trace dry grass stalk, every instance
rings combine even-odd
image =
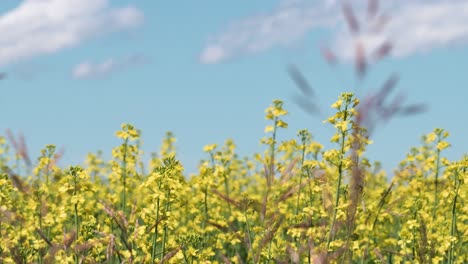
[[[291,245],[288,244],[286,250],[288,253],[290,257],[289,261],[293,263],[300,263],[300,255],[298,251],[294,249]]]
[[[240,202],[234,200],[221,193],[217,190],[213,188],[212,187],[211,191],[230,204],[234,206],[239,209],[241,208],[241,206]]]
[[[52,242],[48,239],[42,231],[43,230],[41,230],[37,228],[35,228],[36,231],[39,235],[47,244],[47,245],[51,247],[52,246],[53,246]]]
[[[220,255],[222,259],[225,264],[232,264],[232,263],[224,254],[220,253],[219,255]]]
[[[300,160],[299,158],[294,158],[288,165],[288,166],[283,172],[280,177],[281,184],[284,184],[289,181],[294,174],[293,175],[293,171],[295,167]]]
[[[320,49],[320,52],[321,54],[329,65],[332,66],[336,65],[338,61],[338,59],[334,52],[330,49],[327,47],[322,46]]]
[[[315,94],[311,86],[304,76],[301,72],[297,67],[293,65],[289,65],[287,69],[290,76],[297,86],[305,96],[314,96]]]
[[[121,211],[115,212],[115,211],[111,205],[102,200],[100,200],[100,202],[103,206],[103,210],[112,218],[117,225],[121,232],[120,232],[119,236],[126,249],[130,252],[130,255],[129,262],[132,263],[134,258],[133,253],[133,249],[132,245],[128,242],[128,222],[123,212]],[[118,250],[116,252],[119,254]]]
[[[374,252],[381,262],[384,263],[386,262],[382,254],[378,248],[374,248]]]
[[[2,168],[10,177],[12,181],[14,187],[16,188],[23,193],[29,193],[30,189],[30,187],[16,174],[7,166],[3,166]]]
[[[63,247],[65,250],[68,249],[71,245],[76,239],[76,232],[74,229],[72,232],[68,233],[68,234],[64,232],[62,243]]]
[[[375,62],[380,60],[387,56],[392,51],[393,45],[388,41],[386,41],[378,47],[374,52],[373,54],[373,58]]]
[[[344,16],[346,22],[351,33],[355,34],[359,33],[360,29],[360,26],[358,21],[355,15],[352,7],[349,3],[345,2],[343,2],[342,7],[342,12]]]
[[[180,246],[176,248],[166,254],[162,259],[160,263],[162,264],[166,262],[173,257],[180,251],[181,247]]]
[[[6,132],[8,139],[18,155],[22,157],[28,168],[32,168],[32,163],[27,149],[27,145],[24,138],[24,135],[22,134],[19,135],[19,139],[17,142],[13,134],[10,129],[7,129]]]
[[[358,40],[355,44],[355,65],[356,73],[359,78],[363,78],[365,76],[367,69],[367,60],[366,58],[364,45],[360,42]]]
[[[367,15],[368,19],[372,19],[377,15],[379,7],[379,1],[377,0],[368,0],[367,11]]]
[[[258,249],[257,252],[258,252],[256,256],[254,258],[256,263],[257,262],[258,262],[262,249],[271,242],[280,227],[283,222],[284,218],[283,216],[279,215],[279,213],[274,213],[265,226],[267,228],[267,232],[265,234],[262,238]]]
[[[283,202],[284,201],[291,197],[298,191],[305,186],[309,185],[310,179],[309,179],[304,182],[300,183],[302,184],[293,185],[288,188],[282,193],[277,201],[277,203]]]
[[[312,98],[316,94],[311,86],[299,69],[295,65],[290,65],[286,68],[290,77],[295,83],[297,87],[301,90],[301,96],[294,96],[294,100],[303,110],[312,115],[316,115],[316,114],[320,113],[319,107],[314,101],[305,99],[306,98]],[[326,57],[330,59],[330,64],[334,56],[330,53],[328,57]]]

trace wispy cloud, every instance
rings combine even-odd
[[[282,0],[275,10],[266,14],[252,16],[232,23],[226,27],[224,31],[212,37],[201,53],[199,59],[201,63],[216,63],[236,57],[265,51],[275,46],[285,46],[303,38],[312,31],[320,28],[329,30],[332,36],[330,45],[340,58],[351,59],[354,54],[353,45],[354,41],[359,40],[366,43],[366,51],[374,50],[385,41],[390,40],[393,44],[392,55],[399,57],[411,55],[454,44],[468,44],[468,2],[464,0],[447,0],[443,1],[427,0],[406,0],[380,1],[378,8],[391,18],[383,31],[377,32],[371,28],[365,28],[356,35],[350,36],[342,19],[341,1],[331,0],[324,1]],[[368,10],[366,5],[367,1],[347,1],[354,4],[359,23],[368,18],[364,15]]]
[[[103,78],[108,76],[114,73],[133,67],[145,64],[149,62],[149,60],[147,57],[140,55],[133,55],[119,60],[113,59],[108,59],[100,63],[94,63],[87,61],[79,64],[74,68],[72,72],[72,76],[76,79],[94,79]]]
[[[343,30],[338,30],[335,35],[333,42],[334,49],[341,58],[350,59],[354,56],[354,51],[350,48],[356,40],[366,44],[366,53],[368,54],[374,51],[387,40],[392,43],[392,55],[399,58],[422,53],[428,52],[434,49],[452,46],[468,44],[468,2],[457,0],[435,1],[424,1],[420,0],[408,1],[399,0],[391,5],[387,6],[391,19],[386,26],[384,31],[376,32],[369,29],[362,32],[353,38],[350,34],[343,33]]]
[[[264,51],[276,46],[286,46],[296,41],[301,39],[310,31],[315,28],[329,26],[333,25],[337,18],[336,14],[331,13],[329,7],[331,1],[324,1],[325,4],[317,5],[306,4],[302,1],[293,1],[283,1],[276,9],[269,13],[256,15],[242,20],[232,22],[225,31],[213,37],[212,38],[202,52],[199,58],[200,62],[205,63],[215,63],[241,55],[251,54]]]
[[[0,33],[1,37],[0,44],[0,66],[2,66],[32,57],[40,55],[53,53],[77,45],[90,38],[103,34],[134,27],[142,23],[144,17],[143,12],[132,6],[117,8],[110,8],[108,0],[25,0],[17,7],[0,16]]]

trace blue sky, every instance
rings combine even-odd
[[[378,13],[391,18],[382,31],[376,33],[372,26],[364,27],[364,20],[360,20],[360,32],[354,36],[348,33],[341,12],[341,2],[332,0],[222,1],[29,0],[21,1],[9,0],[0,2],[0,70],[8,75],[0,82],[2,110],[0,132],[10,129],[15,133],[24,133],[31,155],[37,157],[42,147],[51,143],[66,149],[61,165],[81,163],[88,152],[103,150],[106,156],[120,143],[114,135],[122,123],[132,123],[143,131],[144,149],[147,153],[158,149],[166,131],[173,131],[177,138],[179,157],[189,173],[194,172],[199,159],[204,157],[203,146],[212,143],[222,144],[227,138],[234,138],[241,155],[264,151],[259,143],[265,125],[264,110],[274,98],[283,99],[290,113],[286,119],[290,126],[279,138],[293,138],[299,129],[308,128],[315,139],[326,145],[334,130],[321,122],[333,112],[329,107],[341,92],[359,90],[360,97],[375,91],[393,73],[399,73],[400,79],[395,94],[404,93],[409,103],[426,103],[430,108],[422,115],[394,119],[379,126],[373,135],[374,144],[367,153],[372,159],[381,161],[387,170],[394,168],[412,146],[417,146],[421,135],[437,127],[446,128],[451,134],[449,140],[453,146],[445,153],[449,158],[458,159],[468,150],[468,127],[466,123],[468,90],[468,2],[459,0],[433,1],[396,1],[380,3]],[[324,113],[320,116],[309,116],[293,103],[292,97],[299,91],[287,74],[286,66],[293,63],[300,69],[318,94],[317,101]],[[366,51],[370,52],[387,40],[392,41],[393,47],[388,57],[372,64],[364,80],[358,81],[353,72],[353,42],[357,40],[366,45]],[[320,47],[328,47],[339,58],[340,64],[332,67],[320,55]],[[356,16],[365,18],[367,1],[355,1]]]

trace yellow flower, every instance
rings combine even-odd
[[[331,139],[330,141],[333,143],[339,142],[339,141],[341,137],[342,136],[338,134],[334,134]]]
[[[139,131],[135,129],[133,125],[129,124],[122,124],[121,126],[121,130],[116,132],[116,136],[122,139],[127,140],[127,139],[134,140],[138,139],[140,135]]]
[[[348,128],[348,121],[341,121],[335,124],[335,128],[339,129],[341,132],[345,132]]]
[[[443,134],[443,138],[447,138],[449,136],[449,132],[448,131],[444,131]]]
[[[279,121],[277,123],[278,127],[287,128],[288,126],[289,125],[285,122],[281,120],[277,120]]]
[[[427,135],[426,136],[426,140],[425,138],[426,143],[430,144],[431,143],[435,141],[437,137],[437,135],[433,132],[432,132]]]
[[[214,150],[215,148],[216,150],[217,144],[210,144],[205,146],[204,145],[203,151],[206,152],[210,152]]]
[[[282,116],[287,114],[288,112],[286,110],[282,109],[273,109],[272,114],[276,117]]]
[[[323,121],[323,123],[327,123],[334,124],[336,123],[336,117],[334,116],[330,117],[328,119]]]
[[[344,100],[340,99],[338,100],[330,106],[333,108],[338,109],[342,106],[343,101]]]
[[[449,147],[450,145],[449,143],[445,141],[442,141],[438,143],[436,147],[439,151],[440,151]]]
[[[270,125],[267,125],[265,128],[264,133],[268,133],[273,131],[274,129],[274,127]]]

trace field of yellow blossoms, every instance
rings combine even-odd
[[[182,165],[177,158],[174,136],[168,132],[159,152],[152,155],[148,164],[143,162],[139,129],[125,123],[116,134],[123,143],[112,150],[112,159],[105,162],[100,154],[89,154],[85,166],[57,167],[55,146],[47,145],[38,159],[29,166],[24,152],[15,151],[2,136],[0,141],[0,263],[468,263],[468,208],[467,203],[468,155],[456,160],[444,159],[444,150],[450,147],[447,130],[436,129],[423,137],[420,145],[411,149],[392,175],[386,175],[377,162],[370,161],[365,155],[366,146],[371,143],[365,128],[360,123],[359,101],[350,93],[343,93],[332,106],[337,113],[324,122],[336,128],[336,133],[330,136],[335,148],[326,149],[316,141],[308,130],[299,131],[296,138],[277,143],[277,137],[288,125],[283,119],[287,113],[281,100],[275,100],[265,112],[270,125],[265,128],[265,137],[261,140],[266,152],[243,159],[237,155],[235,143],[229,139],[222,145],[206,145],[197,175],[186,176]]]

